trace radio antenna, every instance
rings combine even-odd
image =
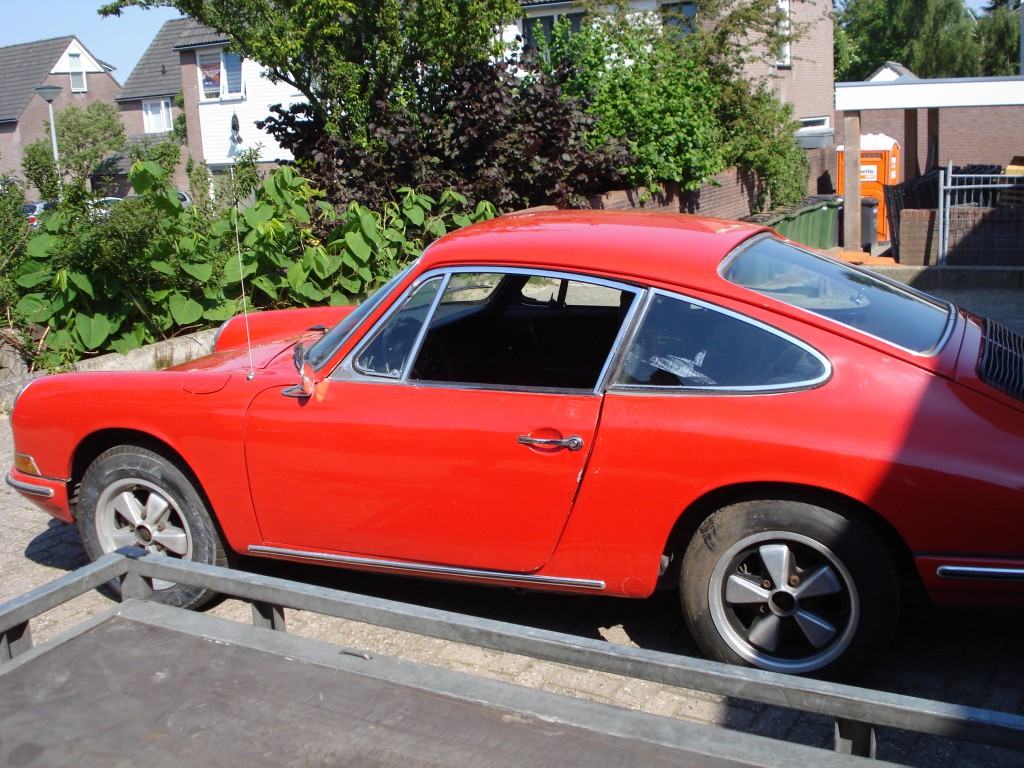
[[[235,182],[235,172],[233,164],[230,169],[232,184],[233,210],[233,219],[236,242],[236,248],[239,270],[243,317],[246,335],[246,342],[249,360],[249,372],[245,381],[252,381],[255,377],[255,371],[248,315],[247,298],[239,231],[238,227],[239,205],[237,186]]]

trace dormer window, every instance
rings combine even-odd
[[[238,54],[221,51],[202,53],[197,56],[199,71],[201,100],[238,99],[243,97],[241,58]]]
[[[72,92],[87,92],[87,81],[80,53],[68,53],[68,60],[71,88]]]

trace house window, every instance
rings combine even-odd
[[[143,102],[144,133],[160,133],[172,131],[173,123],[171,109],[171,101],[168,97],[164,99],[148,100]]]
[[[790,31],[790,0],[778,0],[778,8],[780,16],[780,21],[778,30],[783,39],[779,49],[776,65],[780,67],[788,67],[792,65],[791,50],[791,45],[788,39]]]
[[[70,53],[68,57],[69,61],[69,67],[71,88],[72,92],[87,92],[87,85],[86,75],[81,58],[81,54],[77,53]]]
[[[659,8],[666,24],[673,28],[682,30],[684,34],[688,33],[691,29],[697,12],[697,5],[693,2],[667,2],[660,4]]]
[[[569,22],[571,34],[577,34],[580,30],[585,13],[580,12],[565,14],[554,14],[543,16],[527,17],[523,19],[524,41],[524,49],[529,51],[538,52],[546,59],[549,55],[548,50],[553,34],[555,24],[564,17]]]
[[[243,94],[241,68],[241,58],[237,53],[221,52],[199,54],[198,61],[201,92],[203,100],[241,98]]]

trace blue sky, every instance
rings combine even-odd
[[[129,8],[119,17],[102,18],[97,13],[97,9],[105,4],[105,0],[0,0],[2,7],[0,30],[0,47],[15,44],[74,34],[94,56],[115,67],[114,77],[123,84],[165,20],[181,16],[176,10],[163,8],[148,10]]]

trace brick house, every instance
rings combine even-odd
[[[65,36],[0,48],[0,174],[22,175],[22,161],[26,147],[39,139],[49,138],[47,103],[32,90],[41,85],[56,85],[63,89],[53,103],[54,111],[73,105],[84,108],[95,101],[112,104],[121,87],[111,74],[113,67],[94,57],[75,36]]]

